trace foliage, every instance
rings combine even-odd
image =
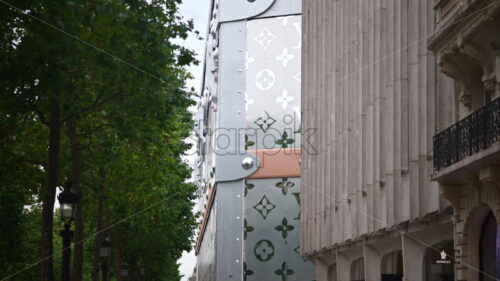
[[[0,157],[4,162],[0,171],[0,222],[4,231],[0,235],[0,277],[5,277],[35,262],[39,257],[41,210],[43,194],[47,191],[46,178],[49,168],[49,137],[55,123],[60,124],[62,130],[59,155],[61,163],[57,171],[59,187],[67,180],[74,158],[67,136],[68,128],[63,126],[70,120],[75,120],[81,158],[81,187],[85,238],[97,232],[97,216],[103,216],[106,227],[122,222],[108,231],[120,247],[121,256],[112,256],[113,260],[133,261],[149,280],[180,280],[177,261],[183,251],[191,248],[196,221],[192,211],[195,187],[186,182],[191,170],[180,158],[189,147],[184,141],[193,125],[187,108],[194,103],[189,98],[192,93],[185,89],[185,80],[190,77],[186,67],[196,62],[193,52],[173,43],[174,38],[186,38],[194,25],[177,14],[178,0],[150,1],[128,0],[94,1],[9,1],[15,8],[0,4],[0,106]],[[93,257],[92,246],[93,238],[84,242],[83,280],[89,280]],[[60,257],[59,219],[55,219],[54,235],[55,271],[57,276]],[[16,276],[17,280],[40,280],[36,266]],[[61,108],[61,116],[54,121],[51,117],[55,107]],[[104,213],[99,214],[98,197],[104,197]],[[19,245],[19,251],[10,251],[10,245]],[[116,277],[117,267],[111,270]]]

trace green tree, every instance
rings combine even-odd
[[[186,109],[191,103],[184,82],[189,76],[184,67],[196,62],[192,52],[171,42],[175,38],[185,38],[192,29],[192,22],[187,22],[176,13],[180,0],[152,1],[11,1],[11,6],[3,4],[0,8],[0,61],[0,90],[3,94],[0,104],[2,119],[12,119],[12,123],[23,123],[31,135],[20,135],[16,141],[26,144],[34,143],[33,152],[26,157],[22,148],[12,156],[13,162],[6,167],[8,171],[15,169],[19,158],[27,162],[39,175],[30,187],[37,188],[36,198],[41,204],[41,274],[42,280],[54,280],[53,258],[53,212],[56,190],[69,174],[82,198],[75,224],[75,241],[81,241],[85,235],[85,224],[97,231],[125,214],[98,207],[104,204],[106,191],[113,192],[118,188],[127,190],[142,187],[143,204],[132,205],[136,208],[145,207],[153,201],[146,199],[175,194],[171,208],[178,209],[181,227],[172,237],[179,246],[165,252],[171,259],[159,259],[170,264],[170,268],[175,271],[177,267],[171,264],[180,249],[187,249],[193,232],[194,219],[190,213],[193,187],[184,183],[190,171],[180,160],[181,153],[187,148],[182,140],[190,126],[190,116]],[[83,280],[85,255],[84,243],[78,243],[74,250],[72,280]],[[119,171],[128,171],[129,182],[125,184],[116,178]],[[31,180],[23,173],[27,168],[21,167],[20,186]],[[107,213],[107,222],[95,222],[100,212]],[[35,195],[9,208],[19,214],[19,207]],[[17,126],[6,133],[7,137],[17,135]],[[127,165],[135,164],[146,170],[130,170]],[[109,146],[105,149],[96,148],[95,143]],[[84,217],[93,210],[97,211],[94,216]],[[160,182],[169,178],[170,186]],[[102,200],[91,200],[94,194]],[[136,254],[133,258],[142,260],[142,256]],[[151,223],[143,226],[155,228]],[[39,179],[45,176],[45,183]]]

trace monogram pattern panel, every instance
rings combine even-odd
[[[247,22],[246,83],[246,145],[247,149],[291,148],[300,147],[300,107],[301,35],[301,16],[289,16],[254,20]],[[314,266],[299,255],[300,229],[300,178],[273,178],[245,180],[245,209],[244,232],[245,243],[244,260],[244,280],[255,281],[310,281],[315,279]]]
[[[288,16],[286,17],[278,17],[248,21],[247,28],[246,75],[246,91],[245,95],[246,109],[246,119],[247,149],[254,149],[289,148],[300,147],[300,106],[301,100],[300,96],[301,48],[301,16]]]
[[[279,281],[283,280],[292,281],[310,281],[315,279],[314,266],[300,256],[300,232],[299,228],[300,224],[300,178],[277,178],[273,179],[258,179],[246,180],[244,235],[245,245],[244,276],[246,281]]]

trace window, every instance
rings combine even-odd
[[[500,236],[499,236],[497,223],[495,217],[491,211],[486,218],[481,232],[480,243],[480,269],[482,273],[480,275],[480,281],[494,281],[500,278],[499,270]]]
[[[381,265],[382,281],[402,281],[403,275],[403,266],[402,251],[395,251],[383,256]]]

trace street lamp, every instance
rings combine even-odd
[[[110,257],[111,253],[111,245],[112,245],[111,241],[108,237],[106,232],[105,231],[104,236],[104,237],[101,243],[100,254],[100,255],[104,260],[103,259],[102,270],[102,281],[106,281],[107,279],[107,274],[108,268],[107,259]]]
[[[128,270],[129,266],[128,266],[127,262],[123,262],[121,266],[120,273],[122,278],[123,277],[127,277],[128,275]]]
[[[72,187],[72,182],[68,181],[62,193],[59,194],[58,199],[60,206],[61,217],[64,223],[64,228],[66,229],[60,231],[60,234],[63,240],[63,246],[62,269],[62,281],[70,281],[70,246],[73,233],[70,229],[71,223],[75,218],[76,211],[78,202],[80,198],[79,197]]]

